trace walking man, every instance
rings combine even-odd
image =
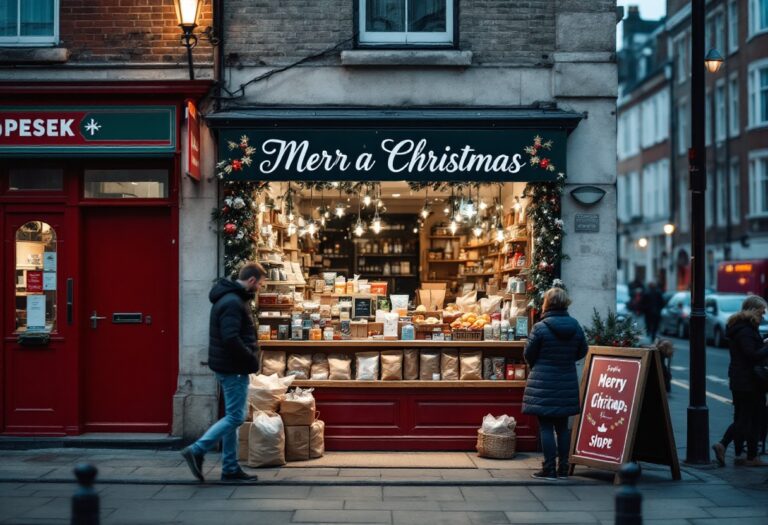
[[[655,283],[649,283],[648,288],[643,297],[643,310],[645,317],[647,335],[651,344],[655,342],[661,317],[661,312],[664,306],[663,296]]]
[[[256,355],[257,347],[255,330],[250,302],[265,278],[265,269],[259,263],[249,263],[241,268],[237,279],[220,279],[209,292],[209,299],[213,305],[211,309],[208,364],[215,374],[224,396],[225,416],[217,422],[197,441],[180,451],[193,475],[200,481],[204,481],[203,470],[203,458],[220,440],[222,444],[222,481],[254,481],[259,478],[245,473],[237,462],[238,442],[237,429],[245,420],[249,374],[258,371],[259,365]]]

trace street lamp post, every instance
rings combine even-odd
[[[722,56],[710,52],[705,59],[705,0],[692,0],[691,93],[691,147],[689,151],[689,186],[691,194],[691,268],[692,278],[690,326],[690,380],[689,403],[687,411],[687,453],[686,462],[690,464],[706,464],[710,463],[709,448],[709,431],[708,408],[706,404],[706,344],[705,337],[704,280],[706,235],[705,222],[706,167],[705,128],[705,67],[714,73],[722,62]]]

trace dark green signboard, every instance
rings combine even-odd
[[[463,181],[476,179],[496,181],[553,181],[565,168],[567,134],[564,129],[507,128],[483,129],[473,128],[461,129],[432,126],[403,128],[357,127],[272,128],[224,129],[220,130],[219,169],[225,178],[235,180],[328,180],[341,179],[372,180],[430,180]]]

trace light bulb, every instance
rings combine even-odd
[[[310,236],[314,236],[317,230],[317,226],[313,220],[312,222],[310,222],[307,228],[307,232]]]
[[[496,231],[496,241],[499,242],[503,242],[505,238],[505,234],[503,229],[502,228],[498,228]]]
[[[357,237],[361,237],[363,235],[364,231],[364,226],[362,222],[358,218],[358,220],[355,226],[354,232]]]
[[[370,205],[371,203],[371,199],[370,195],[365,195],[363,199],[363,203],[366,207]]]
[[[453,220],[459,224],[463,221],[463,218],[461,214],[457,214]]]
[[[332,181],[331,184],[333,188],[338,188],[340,184],[340,182],[336,181]]]
[[[381,219],[377,216],[373,219],[372,225],[372,229],[374,233],[379,234],[381,232],[382,228],[382,224]]]
[[[476,225],[473,229],[473,232],[476,237],[480,237],[482,235],[483,231],[482,227],[480,225]]]
[[[485,210],[488,208],[488,204],[484,201],[481,201],[479,205],[480,210]]]
[[[450,208],[451,207],[447,206],[443,208],[443,213],[447,215],[450,213]]]
[[[324,227],[326,226],[326,218],[324,214],[320,221],[321,226]]]
[[[289,222],[293,222],[295,218],[293,212],[289,212],[288,216],[287,217],[289,221]]]
[[[452,234],[453,235],[455,235],[458,229],[458,223],[455,221],[457,220],[452,220],[449,227]]]
[[[267,208],[267,207],[265,203],[261,203],[259,206],[259,209],[261,213],[262,213],[266,212]]]
[[[414,227],[413,229],[413,233],[416,234],[418,234],[419,230],[418,227]]]
[[[381,202],[380,198],[377,202],[377,207],[382,207],[384,204],[382,200]]]
[[[327,219],[330,218],[330,212],[326,209],[323,214],[323,217]]]
[[[425,206],[421,211],[420,213],[421,217],[425,219],[429,217],[430,213],[430,212],[429,208],[425,205]]]
[[[336,205],[335,213],[338,218],[342,218],[343,217],[345,213],[345,209],[343,205],[343,204],[340,203]]]
[[[288,224],[287,231],[287,232],[289,236],[294,236],[292,235],[296,234],[297,228],[295,223],[291,222]]]

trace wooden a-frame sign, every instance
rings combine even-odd
[[[586,358],[580,387],[581,411],[575,420],[572,433],[569,462],[572,475],[576,464],[617,472],[625,462],[640,461],[670,466],[673,480],[680,480],[681,476],[664,384],[659,351],[650,349],[591,346]]]

